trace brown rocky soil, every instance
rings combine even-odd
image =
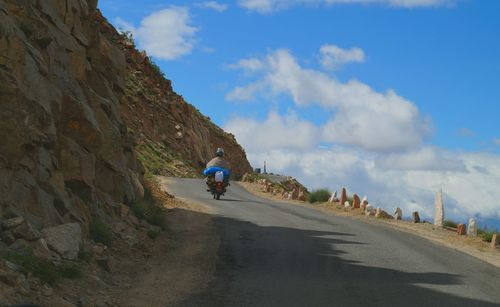
[[[293,200],[285,200],[279,195],[273,195],[272,193],[266,192],[266,188],[262,184],[245,182],[236,182],[240,185],[252,193],[258,196],[269,199],[288,203],[292,205],[298,205],[319,210],[327,214],[331,214],[344,217],[357,219],[375,225],[389,227],[417,235],[442,245],[461,251],[498,267],[500,267],[500,248],[493,249],[488,243],[479,238],[473,238],[465,236],[457,236],[456,230],[438,227],[428,223],[420,223],[416,224],[408,221],[389,219],[376,218],[373,216],[366,216],[361,209],[356,209],[344,208],[338,203],[329,203],[311,204],[303,201]]]
[[[86,242],[93,254],[88,261],[79,261],[82,268],[82,277],[75,279],[65,279],[54,286],[42,283],[39,279],[18,272],[7,267],[5,261],[0,261],[0,306],[10,306],[10,304],[33,303],[42,306],[169,306],[182,301],[189,294],[201,289],[209,282],[215,267],[216,253],[219,243],[214,227],[205,207],[186,203],[163,194],[160,198],[165,206],[167,226],[166,230],[153,240],[145,234],[150,226],[142,222],[135,226],[126,219],[122,221],[115,221],[112,225],[115,231],[113,243],[108,249],[103,245]]]

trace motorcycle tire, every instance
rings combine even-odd
[[[220,196],[222,195],[218,194],[216,196],[216,200],[220,200]]]

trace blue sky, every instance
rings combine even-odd
[[[319,0],[158,1],[100,0],[99,6],[107,18],[116,26],[134,32],[138,45],[154,57],[178,93],[218,124],[234,134],[245,147],[252,163],[257,166],[266,158],[275,171],[294,175],[313,188],[324,186],[335,189],[343,185],[362,194],[366,193],[389,210],[396,203],[408,211],[419,210],[431,216],[434,193],[442,187],[450,205],[450,217],[464,220],[471,216],[495,220],[500,218],[500,128],[497,121],[500,114],[500,2],[483,0],[361,0],[353,1]],[[485,202],[471,205],[477,198]]]

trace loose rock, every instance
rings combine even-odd
[[[351,204],[347,201],[345,201],[344,206],[346,208],[350,208],[351,206]]]
[[[22,217],[18,217],[14,218],[8,219],[2,222],[2,227],[5,229],[10,229],[18,226],[24,223],[25,219]]]
[[[25,222],[16,227],[12,229],[12,234],[17,238],[22,238],[29,241],[34,241],[40,239],[43,235],[36,229],[27,221],[25,221]]]
[[[71,260],[75,260],[78,256],[82,235],[81,227],[79,223],[67,223],[59,226],[46,228],[42,230],[44,237],[48,244],[49,248],[55,251],[61,256],[65,259]]]

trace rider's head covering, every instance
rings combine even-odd
[[[223,148],[218,148],[216,152],[216,156],[220,157],[224,156],[224,152]]]

